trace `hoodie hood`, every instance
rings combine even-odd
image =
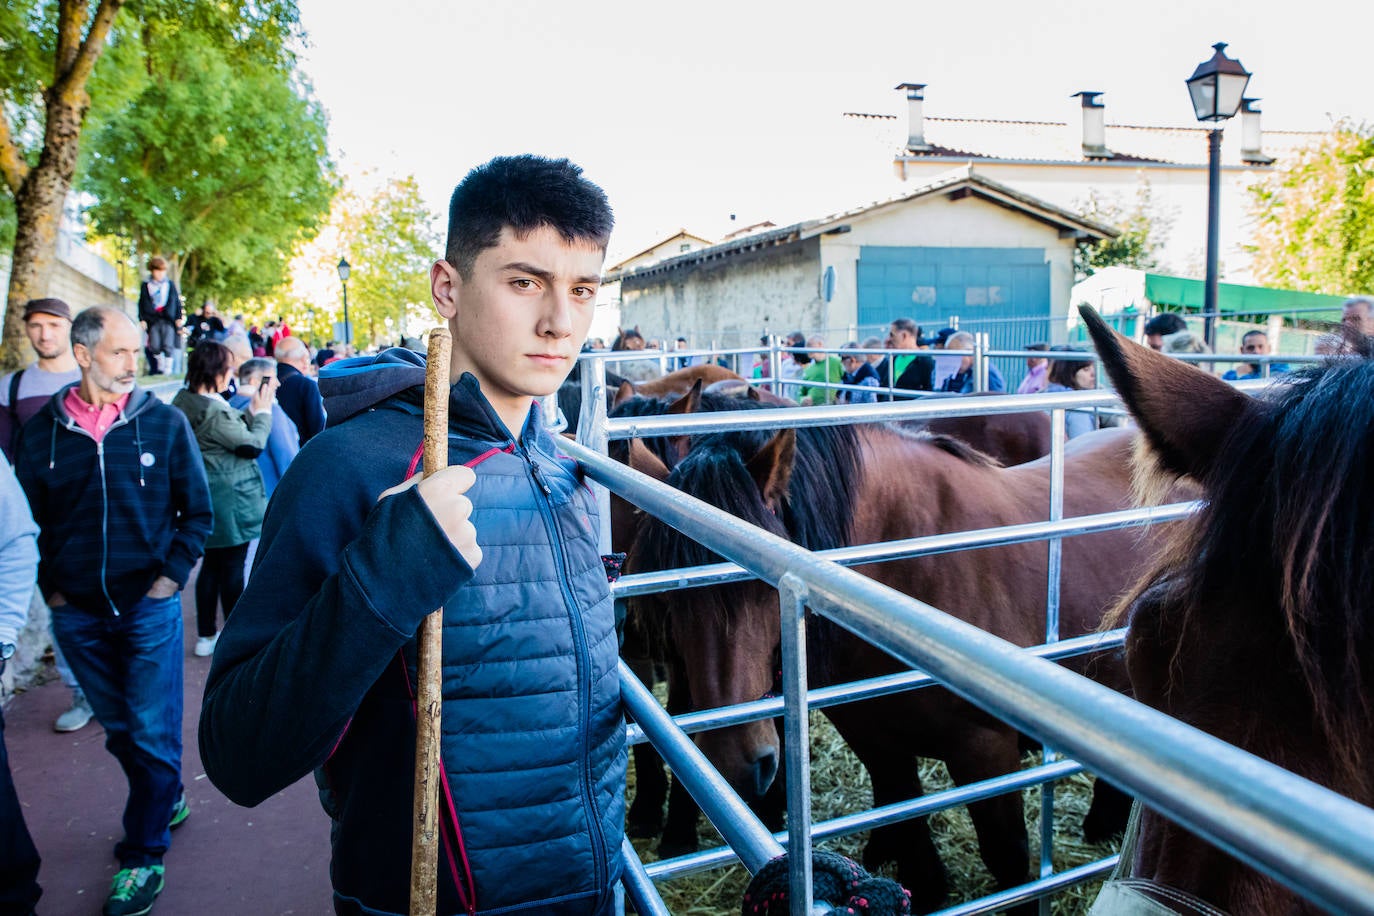
[[[320,371],[318,384],[324,401],[329,428],[387,402],[407,404],[417,414],[423,411],[426,355],[401,348],[391,348],[373,356],[334,361]],[[466,371],[458,380],[450,384],[449,411],[450,431],[468,436],[506,442],[523,441],[532,442],[545,433],[539,401],[535,399],[518,437],[506,427],[483,394],[477,377]]]
[[[328,427],[333,427],[356,415],[374,407],[392,397],[417,387],[423,390],[425,379],[426,356],[407,349],[389,348],[374,356],[357,357],[333,361],[319,371],[318,384],[324,402]]]

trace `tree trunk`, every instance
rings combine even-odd
[[[23,304],[30,299],[46,296],[56,263],[58,235],[66,196],[71,188],[79,151],[80,134],[91,101],[85,87],[96,60],[103,50],[112,21],[125,0],[102,0],[83,39],[89,12],[84,0],[63,0],[59,12],[54,81],[44,94],[46,116],[43,148],[36,166],[21,171],[7,127],[3,133],[5,180],[15,195],[16,233],[0,351],[0,370],[18,367],[28,359],[29,348],[22,318]],[[76,309],[86,303],[69,303]]]

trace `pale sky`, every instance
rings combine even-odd
[[[926,116],[1050,120],[1076,118],[1076,90],[1103,91],[1108,123],[1196,126],[1184,82],[1218,40],[1254,74],[1246,95],[1261,98],[1265,129],[1322,130],[1337,115],[1374,123],[1374,2],[1167,0],[1150,3],[1035,3],[1024,0],[772,3],[708,0],[687,3],[412,0],[299,0],[310,44],[301,62],[329,116],[331,144],[341,171],[415,175],[431,208],[442,215],[453,186],[467,170],[495,155],[527,152],[569,156],[608,192],[618,220],[607,263],[647,247],[680,227],[717,239],[737,213],[739,225],[770,219],[781,226],[895,194],[890,155],[905,136],[905,97],[892,88],[900,82],[926,82]],[[888,147],[858,147],[845,111],[898,114]]]

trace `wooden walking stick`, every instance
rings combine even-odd
[[[439,750],[442,702],[441,687],[443,608],[428,614],[423,620],[417,636],[416,745],[410,907],[410,916],[435,916],[437,908],[438,828]],[[445,326],[430,331],[427,359],[423,415],[423,475],[427,477],[448,466],[448,417],[451,335]]]

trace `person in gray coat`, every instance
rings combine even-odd
[[[221,605],[226,619],[243,593],[245,560],[250,542],[259,536],[266,507],[266,489],[257,459],[266,446],[271,432],[275,379],[265,380],[243,410],[236,410],[219,395],[235,372],[233,357],[227,346],[213,341],[202,341],[189,356],[185,388],[178,392],[171,403],[186,415],[201,451],[210,490],[215,519],[196,586],[198,639],[194,651],[200,657],[212,655],[217,638],[216,621],[217,605]]]

